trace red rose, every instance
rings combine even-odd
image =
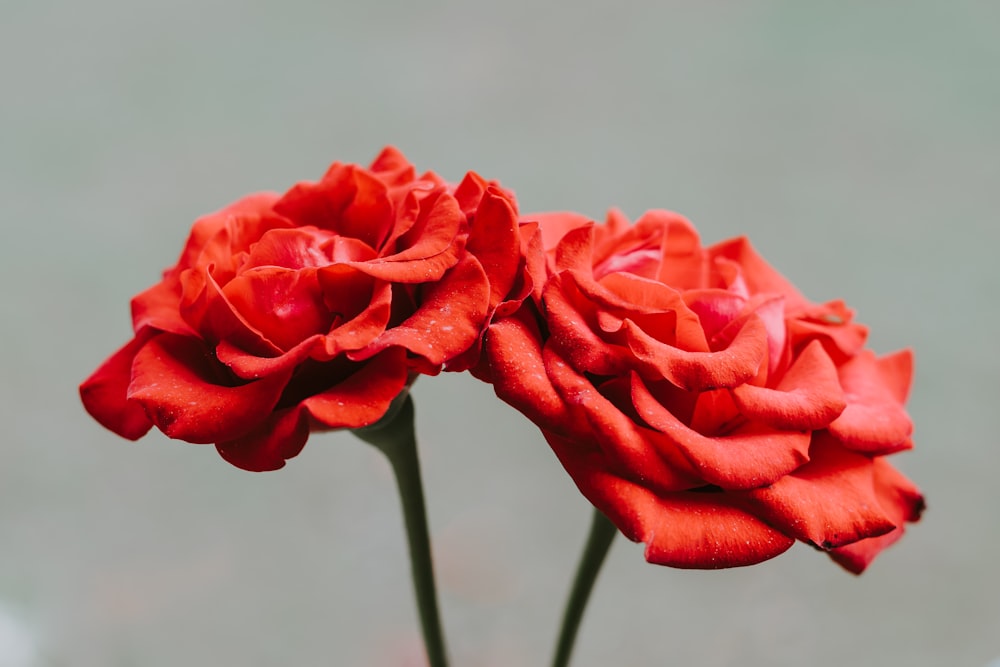
[[[478,363],[481,336],[490,316],[512,287],[519,268],[516,208],[511,195],[471,173],[456,187],[429,173],[419,176],[399,151],[387,147],[369,168],[334,163],[320,181],[298,183],[284,194],[254,194],[196,222],[177,264],[165,272],[161,282],[132,299],[134,337],[80,386],[86,410],[103,425],[126,438],[137,439],[155,425],[169,437],[196,443],[214,443],[225,460],[248,470],[277,469],[302,449],[310,430],[359,427],[375,423],[418,374],[437,374],[444,366],[459,371]]]
[[[906,522],[917,520],[924,506],[920,492],[885,460],[887,455],[911,447],[911,422],[903,406],[911,380],[912,360],[908,350],[879,358],[863,347],[867,332],[840,301],[819,305],[809,302],[741,238],[703,248],[691,223],[676,214],[653,210],[633,225],[614,211],[602,227],[577,214],[545,214],[527,219],[538,223],[541,270],[534,273],[536,299],[525,301],[512,316],[497,319],[486,335],[487,374],[499,396],[535,422],[584,495],[634,541],[645,541],[647,561],[677,567],[710,569],[754,564],[783,553],[797,539],[823,549],[848,570],[859,574],[881,550],[900,537]],[[524,224],[528,236],[536,226]]]

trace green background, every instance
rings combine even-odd
[[[753,569],[689,573],[645,564],[640,546],[617,540],[585,619],[574,665],[983,666],[1000,656],[1000,453],[996,427],[1000,382],[997,250],[1000,157],[1000,2],[810,3],[718,0],[656,3],[314,2],[5,0],[0,8],[0,301],[4,310],[0,340],[0,664],[5,667],[235,665],[419,665],[419,640],[396,496],[387,466],[372,448],[344,434],[319,435],[280,473],[250,474],[226,465],[211,448],[171,442],[156,433],[131,444],[98,427],[80,408],[75,386],[130,335],[127,301],[174,261],[193,219],[248,192],[318,178],[332,160],[368,163],[385,143],[396,144],[418,166],[456,180],[471,168],[516,190],[523,211],[570,208],[595,216],[616,205],[634,218],[649,208],[672,208],[692,218],[708,243],[747,233],[763,255],[816,301],[843,297],[872,329],[871,345],[880,353],[912,345],[919,368],[910,403],[918,447],[894,460],[929,496],[926,517],[858,579],[804,545]],[[472,377],[450,375],[419,380],[415,395],[445,623],[456,666],[502,667],[545,664],[590,511],[535,429]]]

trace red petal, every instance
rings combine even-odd
[[[388,329],[359,354],[349,356],[360,361],[392,346],[399,346],[425,358],[433,365],[439,365],[464,352],[477,341],[484,327],[489,297],[489,283],[483,268],[473,256],[467,254],[458,265],[450,271],[438,282],[428,285],[421,304],[415,313],[399,325]]]
[[[240,314],[243,320],[281,350],[289,350],[311,336],[328,332],[334,319],[333,315],[326,307],[315,269],[301,270],[292,270],[273,267],[261,267],[242,273],[225,286],[223,291],[228,301]]]
[[[516,314],[492,323],[485,336],[484,353],[489,362],[493,388],[498,397],[521,412],[542,429],[558,429],[564,425],[572,423],[567,406],[553,386],[546,372],[542,354],[541,337],[537,324],[531,314],[533,307],[527,302]]]
[[[903,387],[909,384],[910,369],[907,352],[882,360],[877,360],[871,350],[865,350],[838,369],[841,384],[844,390],[847,406],[841,415],[829,425],[829,431],[851,449],[871,455],[883,455],[912,447],[910,436],[912,432],[912,423],[898,396],[905,395]]]
[[[218,262],[232,255],[234,245],[244,251],[264,233],[266,229],[291,226],[289,222],[281,219],[273,213],[273,206],[280,196],[275,193],[263,192],[248,195],[217,211],[204,216],[195,221],[177,264],[178,271],[210,262]]]
[[[392,301],[392,286],[387,282],[376,281],[372,284],[370,277],[349,267],[338,265],[319,271],[319,279],[327,298],[327,306],[332,310],[349,318],[324,336],[324,347],[325,359],[330,359],[343,352],[359,350],[368,345],[384,332],[390,320]],[[359,313],[355,310],[360,306],[364,307]]]
[[[860,574],[874,559],[879,553],[902,537],[905,523],[918,521],[925,507],[924,498],[915,485],[879,456],[873,461],[875,487],[881,507],[895,524],[897,528],[882,536],[866,539],[832,550],[830,555],[834,560],[853,573]]]
[[[468,252],[477,257],[482,265],[489,279],[490,292],[489,311],[492,312],[511,290],[520,264],[520,241],[517,224],[517,215],[512,203],[495,188],[491,188],[486,191],[479,205],[470,231],[466,248]]]
[[[802,430],[813,430],[825,427],[839,415],[846,406],[835,367],[819,341],[814,341],[805,348],[774,389],[747,384],[731,389],[733,397],[743,414],[750,419],[760,421],[776,428]]]
[[[719,437],[706,437],[686,426],[664,406],[658,403],[638,376],[633,375],[632,391],[634,404],[643,420],[670,438],[683,453],[705,481],[726,489],[751,489],[774,483],[807,461],[810,438],[809,434],[796,431],[776,431],[752,425],[739,429],[731,434]]]
[[[907,349],[887,355],[876,360],[884,385],[901,404],[906,402],[909,394],[913,373],[913,354],[911,350]]]
[[[331,264],[331,246],[337,238],[330,232],[321,230],[297,228],[299,229],[278,229],[267,231],[251,248],[249,254],[240,267],[241,273],[253,268],[266,267],[279,267],[289,269],[317,268]],[[368,248],[354,240],[353,245],[362,248]],[[373,252],[368,249],[369,258]],[[353,240],[343,239],[349,243]]]
[[[763,321],[752,315],[743,325],[730,344],[724,349],[711,352],[690,352],[662,342],[648,335],[637,326],[627,320],[624,327],[629,348],[635,356],[637,369],[644,377],[665,379],[684,389],[695,391],[738,386],[746,382],[757,374],[767,354],[767,334]]]
[[[236,466],[245,470],[257,472],[275,470],[284,467],[286,460],[294,457],[302,450],[309,434],[308,420],[300,406],[296,408],[275,412],[262,424],[249,433],[237,439],[215,444],[216,448],[223,459]]]
[[[395,348],[384,352],[363,363],[358,370],[330,389],[306,399],[302,404],[316,422],[327,428],[356,428],[373,424],[384,416],[393,400],[406,388],[408,380],[408,368],[404,349]]]
[[[598,310],[588,297],[582,294],[572,274],[562,273],[554,276],[548,281],[543,294],[547,323],[551,333],[549,340],[577,368],[585,368],[592,373],[600,375],[619,376],[627,371],[632,360],[628,350],[621,345],[605,341],[593,330],[597,324]]]
[[[751,294],[775,293],[785,297],[786,310],[790,311],[809,306],[810,302],[786,279],[760,256],[744,236],[716,244],[706,249],[706,256],[713,266],[718,258],[729,259],[740,268],[740,275]]]
[[[392,185],[400,185],[412,182],[415,178],[415,169],[406,158],[403,153],[393,146],[386,146],[373,161],[370,166],[371,171],[378,174],[381,179]]]
[[[182,274],[183,296],[180,308],[182,316],[197,330],[202,338],[214,343],[224,340],[229,340],[242,349],[250,351],[264,357],[279,356],[283,351],[256,330],[235,310],[210,272],[209,269],[189,269]]]
[[[323,348],[324,336],[316,335],[306,339],[286,352],[276,357],[261,357],[247,352],[227,341],[220,342],[214,351],[218,360],[227,366],[239,377],[246,380],[254,380],[264,377],[282,373],[291,372],[295,367],[313,355],[315,348]]]
[[[607,225],[595,229],[595,250],[593,254],[594,276],[601,277],[612,272],[623,272],[635,274],[654,281],[664,283],[676,288],[681,286],[659,279],[658,274],[666,260],[664,253],[670,254],[671,235],[675,228],[691,228],[690,223],[678,214],[662,210],[652,210],[643,215],[634,225],[622,225],[625,219],[613,211],[609,213]]]
[[[548,252],[556,248],[570,231],[593,224],[593,220],[581,214],[570,212],[546,212],[542,213],[534,213],[520,217],[521,224],[537,223],[541,238],[543,251]],[[584,265],[589,270],[591,266],[589,254]]]
[[[127,391],[131,378],[133,362],[136,355],[151,337],[151,333],[141,333],[106,360],[79,388],[81,399],[87,412],[104,427],[125,438],[136,440],[148,432],[153,425],[140,404],[127,400]]]
[[[440,279],[447,270],[456,264],[464,240],[458,237],[464,218],[455,199],[440,192],[438,196],[421,201],[421,212],[413,227],[388,248],[386,252],[398,247],[403,248],[398,253],[385,255],[367,262],[344,262],[375,278],[393,282],[410,283],[432,282]]]
[[[338,232],[342,214],[355,195],[357,187],[352,176],[357,166],[334,163],[319,182],[301,182],[296,184],[285,193],[273,206],[274,212],[291,220],[299,227],[308,226]]]
[[[577,271],[585,275],[593,275],[593,259],[594,225],[591,221],[580,227],[568,229],[559,241],[555,249],[555,257],[553,269],[553,273],[560,273],[564,271]],[[547,243],[545,236],[546,230],[544,220],[542,224],[543,240]]]
[[[662,492],[682,490],[704,485],[704,481],[695,472],[671,438],[637,423],[618,406],[599,392],[583,374],[573,368],[548,346],[543,353],[547,373],[557,391],[569,407],[570,419],[554,430],[559,434],[568,436],[573,435],[580,440],[594,443],[605,455],[606,466],[623,476]]]
[[[643,485],[621,478],[610,471],[598,454],[580,455],[577,441],[546,434],[546,438],[582,493],[630,539],[647,543],[646,558],[649,562],[680,568],[713,569],[751,565],[776,557],[788,549],[795,542],[743,510],[723,493],[672,493],[657,495]]]
[[[181,298],[181,285],[178,275],[168,275],[162,281],[135,296],[131,302],[131,308],[133,327],[137,333],[148,327],[161,331],[183,335],[197,335],[195,331],[182,317],[179,310]]]
[[[801,347],[803,343],[816,339],[820,340],[832,358],[838,365],[851,358],[861,351],[867,338],[867,328],[862,325],[852,322],[853,313],[840,299],[823,304],[805,304],[797,311],[789,312],[787,323],[789,336],[794,346]]]
[[[246,434],[266,419],[277,403],[291,373],[286,372],[237,386],[230,386],[227,381],[228,370],[213,358],[203,341],[171,334],[163,334],[152,339],[137,353],[133,366],[132,380],[128,390],[128,399],[142,405],[152,422],[169,437],[196,443],[209,443],[230,440]]]
[[[813,437],[809,463],[766,488],[750,491],[749,496],[757,514],[768,523],[784,533],[827,550],[864,539],[885,534],[896,526],[881,508],[875,489],[873,461],[869,458],[845,449],[825,432],[816,432]]]
[[[395,211],[387,193],[386,184],[376,176],[361,169],[355,169],[352,174],[355,188],[354,196],[344,210],[336,229],[339,235],[359,239],[374,249],[379,249],[391,233],[395,220]]]

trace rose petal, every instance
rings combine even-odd
[[[178,275],[167,276],[160,282],[137,295],[131,301],[133,329],[137,333],[148,327],[161,331],[181,335],[197,336],[196,332],[182,317],[179,311],[181,296],[181,285]]]
[[[209,261],[218,261],[217,253],[221,252],[227,256],[231,255],[232,244],[239,241],[254,240],[263,233],[263,229],[290,226],[288,222],[273,214],[273,205],[281,197],[275,192],[262,192],[246,196],[217,211],[201,217],[195,221],[175,268],[170,270],[179,272],[184,269],[193,267],[205,259]],[[248,235],[243,235],[242,229],[247,229]]]
[[[415,178],[416,173],[414,168],[401,151],[392,146],[386,146],[373,161],[370,166],[371,171],[377,173],[384,182],[396,186],[412,182]]]
[[[809,434],[796,431],[777,431],[750,424],[721,437],[706,437],[685,425],[666,407],[658,403],[638,375],[633,375],[632,394],[634,405],[642,419],[652,427],[669,437],[695,468],[699,476],[707,482],[726,489],[751,489],[774,483],[807,461],[810,438]]]
[[[571,421],[556,431],[563,435],[571,435],[575,430],[578,440],[592,440],[606,455],[605,465],[622,476],[662,492],[684,490],[704,485],[704,480],[695,471],[672,439],[639,424],[595,388],[585,376],[573,368],[551,348],[546,347],[543,354],[547,374],[561,397],[569,406]]]
[[[148,432],[153,425],[140,404],[127,400],[127,391],[131,379],[133,362],[136,355],[150,339],[154,335],[148,331],[140,334],[112,355],[86,380],[79,387],[81,399],[87,412],[104,427],[127,439],[136,440]]]
[[[277,229],[268,231],[250,247],[250,253],[239,269],[243,272],[260,267],[279,267],[289,269],[317,268],[331,264],[330,245],[341,237],[336,237],[330,232],[323,230],[296,228],[298,229]],[[368,247],[352,239],[343,239],[364,248]],[[374,254],[369,250],[369,257]]]
[[[181,315],[207,342],[216,343],[227,339],[239,347],[263,357],[272,357],[280,355],[283,351],[247,322],[232,305],[212,275],[209,267],[187,270],[181,276],[183,294],[180,306]]]
[[[853,313],[840,299],[819,305],[806,304],[796,311],[788,313],[787,327],[789,337],[794,347],[800,348],[813,339],[819,339],[827,350],[831,357],[838,365],[845,362],[860,352],[867,338],[868,327],[852,322]]]
[[[299,227],[310,226],[339,233],[342,214],[355,194],[357,187],[353,177],[356,166],[335,162],[327,171],[319,182],[304,181],[297,183],[286,192],[273,206],[274,212],[292,221]]]
[[[522,216],[520,220],[522,224],[537,224],[541,239],[543,251],[547,253],[556,249],[570,231],[593,224],[593,220],[586,216],[573,212],[545,212],[543,213],[534,213]],[[584,264],[589,271],[591,266],[589,261]],[[583,243],[588,243],[585,239],[590,232],[585,232]],[[579,238],[576,243],[580,242]]]
[[[320,283],[326,296],[327,307],[337,314],[349,319],[341,323],[324,337],[324,360],[348,351],[359,350],[368,345],[384,332],[390,321],[392,305],[392,284],[381,281],[374,281],[368,276],[347,266],[336,265],[322,269],[318,273]],[[357,312],[358,307],[364,308]]]
[[[838,373],[845,395],[847,405],[842,414],[830,424],[829,429],[848,448],[871,455],[884,455],[912,447],[912,423],[898,396],[905,395],[904,386],[908,386],[910,371],[909,352],[898,353],[904,356],[894,356],[885,361],[877,360],[871,350],[864,350],[858,356],[839,367]]]
[[[489,298],[489,283],[483,268],[473,256],[467,255],[439,281],[427,286],[418,310],[405,321],[387,330],[361,352],[349,355],[353,360],[363,360],[392,346],[399,346],[426,359],[430,364],[438,366],[465,351],[477,340],[484,326]]]
[[[456,263],[463,244],[459,234],[464,217],[454,198],[442,192],[421,202],[421,212],[414,226],[393,245],[404,248],[394,254],[387,254],[366,262],[344,262],[376,278],[399,283],[420,283],[438,281],[444,273]]]
[[[547,283],[543,297],[550,334],[549,341],[577,368],[582,368],[599,375],[621,375],[629,369],[630,353],[621,345],[603,340],[594,329],[598,311],[594,304],[580,291],[574,277],[568,272],[553,276]]]
[[[874,559],[879,553],[903,536],[905,523],[918,521],[925,507],[924,498],[917,487],[882,458],[878,457],[873,461],[875,487],[881,507],[895,524],[897,528],[881,536],[866,539],[832,550],[829,555],[835,561],[853,573],[860,574]]]
[[[229,367],[235,375],[244,380],[254,380],[271,375],[293,371],[294,367],[311,357],[315,349],[323,346],[324,337],[320,335],[314,335],[304,340],[286,352],[276,357],[261,357],[243,350],[228,341],[222,341],[216,346],[215,351],[216,358],[222,363]]]
[[[513,285],[520,263],[520,241],[517,225],[517,214],[511,203],[496,188],[489,188],[483,197],[476,212],[466,246],[467,251],[478,258],[489,279],[490,294],[489,307],[490,314],[504,300]]]
[[[907,349],[887,355],[876,360],[884,385],[900,404],[905,403],[909,395],[913,374],[913,354],[911,350]]]
[[[515,314],[493,323],[489,328],[484,339],[484,356],[488,359],[493,388],[498,397],[521,412],[542,429],[556,429],[572,423],[568,408],[552,384],[545,370],[538,326],[531,314],[533,307],[529,301]]]
[[[353,179],[355,188],[354,196],[343,212],[336,229],[340,235],[361,240],[373,249],[380,248],[391,232],[394,224],[394,210],[388,195],[386,185],[380,178],[364,170],[355,169],[351,175]]]
[[[873,463],[870,458],[845,449],[824,431],[814,433],[809,463],[765,488],[756,489],[747,493],[755,512],[765,521],[786,534],[826,550],[842,546],[863,539],[882,535],[895,528],[895,524],[881,507],[875,488]]]
[[[370,359],[349,376],[329,389],[306,399],[302,404],[314,420],[325,428],[356,428],[373,424],[384,416],[391,403],[406,387],[408,379],[408,369],[405,351],[394,347]]]
[[[289,350],[311,336],[328,332],[334,321],[334,315],[326,307],[324,297],[315,269],[292,270],[275,267],[260,267],[241,273],[222,289],[226,300],[241,315],[241,319],[270,342],[283,351]]]
[[[670,238],[678,228],[691,228],[690,223],[682,216],[666,210],[652,210],[641,216],[634,225],[624,225],[625,219],[614,211],[609,212],[608,220],[612,224],[595,228],[595,249],[593,255],[594,276],[601,277],[613,272],[625,272],[660,282],[657,278],[664,262],[672,262],[676,237]],[[615,225],[621,225],[617,231],[612,231]]]
[[[285,372],[233,387],[226,368],[214,359],[202,340],[162,333],[152,339],[138,351],[132,366],[132,379],[128,389],[128,399],[142,405],[151,421],[169,437],[195,443],[211,443],[234,439],[247,433],[265,420],[277,403],[291,374]]]
[[[215,447],[224,460],[242,469],[255,472],[270,471],[284,467],[285,461],[299,454],[306,443],[309,433],[308,420],[300,405],[294,408],[275,412],[263,423],[249,433],[237,439],[218,443]]]
[[[783,276],[766,262],[756,251],[744,236],[716,244],[706,249],[706,257],[713,265],[718,258],[729,260],[740,268],[740,277],[745,283],[750,294],[778,294],[784,296],[787,311],[791,311],[808,306],[810,302]]]
[[[747,418],[765,423],[775,428],[797,430],[813,430],[825,427],[843,412],[846,405],[838,378],[837,370],[819,341],[813,341],[799,356],[774,389],[746,384],[731,389],[733,397],[742,412]]]
[[[776,557],[788,549],[795,542],[772,528],[741,508],[723,493],[673,493],[657,495],[644,485],[615,476],[597,453],[580,456],[576,442],[547,433],[546,439],[583,494],[631,540],[646,543],[646,558],[649,562],[679,568],[713,569],[751,565]]]
[[[630,322],[626,322],[624,328],[629,349],[635,357],[635,366],[644,377],[665,379],[688,391],[699,391],[717,388],[735,387],[744,383],[756,375],[767,354],[767,332],[761,320],[754,316],[747,319],[727,348],[711,352],[694,352],[683,350],[655,339]]]

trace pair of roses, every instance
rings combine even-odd
[[[743,238],[703,248],[691,223],[675,213],[651,211],[632,224],[616,211],[601,225],[573,212],[519,216],[513,194],[471,172],[456,186],[430,172],[420,175],[398,150],[386,148],[368,168],[335,163],[319,181],[298,183],[284,194],[255,194],[196,221],[181,256],[161,281],[132,300],[133,338],[80,386],[82,401],[93,418],[122,437],[138,439],[154,425],[172,439],[214,444],[224,459],[246,470],[275,470],[301,451],[311,431],[369,426],[378,422],[418,376],[466,370],[493,385],[498,396],[534,421],[583,494],[630,539],[647,543],[646,560],[676,567],[715,568],[749,565],[777,556],[799,539],[826,551],[849,571],[860,572],[920,514],[924,502],[917,488],[885,460],[888,455],[911,447],[911,422],[903,407],[913,372],[910,352],[878,357],[864,347],[866,332],[842,303],[812,304],[762,259]]]

